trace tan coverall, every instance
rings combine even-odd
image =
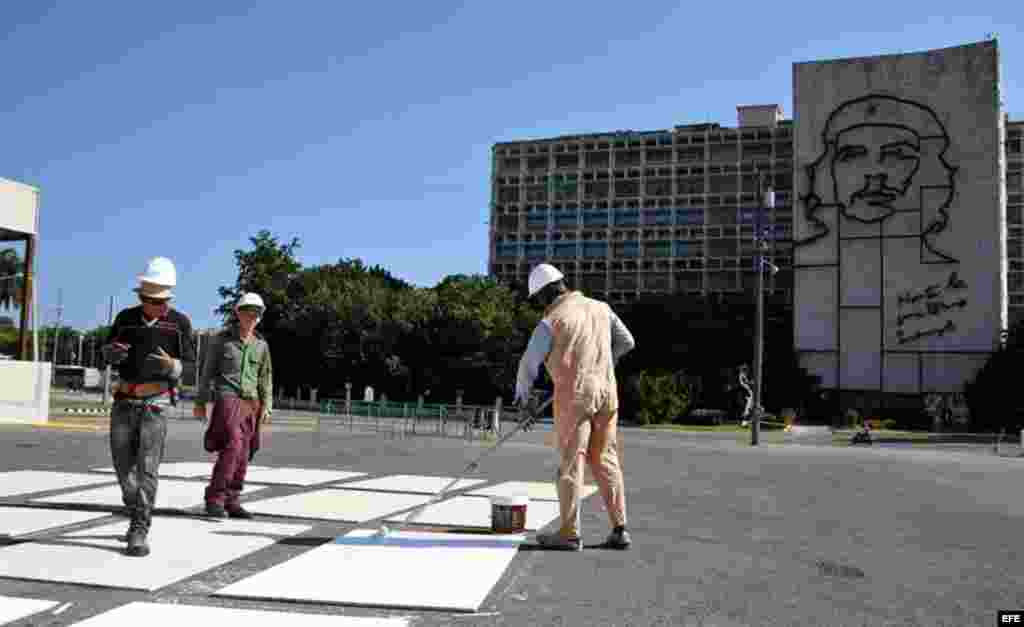
[[[561,459],[557,484],[560,505],[561,523],[560,534],[567,538],[579,538],[578,512],[585,459],[597,483],[613,527],[626,525],[624,485],[617,447],[618,401],[610,327],[613,313],[606,303],[583,296],[580,292],[574,291],[561,295],[545,312],[545,321],[551,326],[552,348],[544,362],[554,384],[554,426]]]

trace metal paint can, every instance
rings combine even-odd
[[[490,499],[491,509],[492,531],[499,534],[516,534],[525,532],[527,510],[529,502],[529,496],[516,495],[518,496],[495,496]]]

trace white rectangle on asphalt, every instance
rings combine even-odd
[[[110,514],[103,512],[86,512],[58,509],[18,507],[0,507],[0,537],[7,536],[12,537],[83,522],[105,517]]]
[[[383,538],[374,537],[375,530],[360,529],[253,576],[234,583],[213,594],[219,596],[304,601],[386,607],[443,609],[472,612],[478,609],[515,556],[522,540],[521,536],[493,536],[395,531]]]
[[[0,596],[0,625],[16,621],[34,614],[48,610],[58,605],[58,603],[52,601],[6,596]]]
[[[308,487],[320,484],[345,480],[366,475],[366,473],[349,471],[297,468],[283,467],[279,468],[265,467],[250,467],[247,473],[246,482],[276,485],[292,485]]]
[[[523,495],[528,496],[533,500],[544,500],[557,501],[558,497],[554,481],[550,482],[535,482],[510,481],[470,491],[467,495],[490,496],[518,496]],[[592,484],[584,484],[581,494],[581,498],[586,498],[597,492],[597,487]]]
[[[25,470],[0,473],[0,497],[4,497],[35,493],[107,483],[116,481],[116,477],[110,477],[77,473],[71,473],[51,471]]]
[[[335,521],[362,522],[386,515],[392,512],[414,507],[428,501],[429,497],[418,495],[326,488],[309,492],[249,502],[245,504],[246,509],[256,514],[298,517]]]
[[[132,602],[74,624],[74,627],[136,627],[141,624],[150,627],[180,627],[184,625],[203,627],[214,625],[243,625],[247,627],[278,627],[285,625],[292,627],[407,627],[410,620],[402,618],[361,617],[272,611],[163,603]]]
[[[492,528],[490,498],[475,496],[457,496],[428,507],[410,523],[447,527],[478,528]],[[532,531],[543,527],[560,516],[558,503],[547,501],[531,501],[527,508],[527,518],[525,528]],[[399,522],[405,520],[405,513],[389,519],[389,521]]]
[[[198,518],[155,517],[148,536],[151,552],[146,558],[125,556],[122,538],[127,529],[127,521],[62,535],[55,539],[32,541],[0,548],[0,577],[79,584],[152,591],[249,554],[283,539],[307,531],[310,526],[234,520],[215,521]]]
[[[453,481],[456,477],[446,477],[411,475],[392,475],[346,483],[341,487],[345,488],[413,493],[434,494],[438,492]],[[484,483],[484,480],[474,479],[462,479],[451,488],[452,491],[460,490]]]
[[[205,504],[205,483],[196,481],[188,481],[169,479],[158,482],[155,508],[180,510],[194,507]],[[115,485],[35,499],[36,502],[100,506],[123,507],[121,488]],[[263,487],[247,487],[242,493],[242,497],[265,489]]]

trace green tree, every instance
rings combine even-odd
[[[0,308],[8,309],[21,304],[21,288],[23,284],[23,277],[17,275],[23,271],[23,262],[13,248],[0,249]]]

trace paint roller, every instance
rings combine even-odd
[[[483,459],[497,449],[504,443],[537,419],[543,410],[553,402],[553,396],[551,396],[531,411],[527,407],[522,411],[527,412],[527,417],[519,421],[518,425],[511,431],[503,436],[493,445],[488,448],[464,468],[462,472],[438,492],[424,503],[411,510],[396,528],[407,525],[420,517],[427,507],[441,501],[447,492],[467,475],[476,470]],[[377,538],[387,537],[392,530],[385,524],[381,524],[373,536]],[[391,515],[380,517],[385,520]]]

